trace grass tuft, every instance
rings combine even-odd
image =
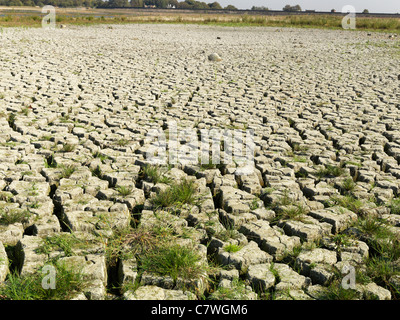
[[[160,247],[155,250],[146,253],[141,258],[141,270],[157,274],[163,276],[168,275],[175,281],[178,277],[187,280],[195,279],[204,274],[204,267],[201,263],[201,257],[191,248],[178,245],[174,245],[167,247]]]
[[[151,200],[154,205],[159,208],[179,207],[185,204],[192,205],[196,203],[197,198],[196,193],[196,189],[194,181],[185,179],[180,182],[176,183],[172,183],[166,190],[161,191]]]
[[[44,274],[40,270],[35,273],[22,276],[15,273],[8,274],[6,282],[2,285],[0,285],[0,300],[68,300],[74,297],[77,293],[81,292],[85,287],[84,277],[80,270],[76,270],[66,266],[65,264],[58,262],[54,265],[56,273],[56,285],[54,289],[43,289],[42,282]]]
[[[165,175],[166,174],[168,169],[167,168],[163,168],[156,166],[146,165],[141,169],[140,173],[143,179],[144,179],[148,180],[156,184],[161,183],[168,184],[172,182],[172,179]]]

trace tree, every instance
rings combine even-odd
[[[144,1],[142,0],[132,0],[130,1],[131,7],[144,7]]]
[[[252,10],[263,11],[268,11],[269,9],[268,7],[262,6],[254,6],[250,9]]]
[[[291,11],[291,6],[290,5],[286,5],[285,8],[284,6],[282,10],[285,11]]]
[[[302,11],[301,7],[299,6],[301,5],[297,5],[291,8],[293,8],[293,11]]]
[[[109,0],[108,2],[108,6],[111,7],[129,7],[130,5],[128,1],[129,0]]]
[[[289,5],[286,5],[283,9],[283,11],[291,12],[296,11],[300,11],[302,10],[300,6],[298,5],[293,6]]]
[[[212,2],[214,3],[209,3],[208,5],[210,9],[212,9],[221,10],[222,8],[222,6],[217,2]]]
[[[191,9],[192,7],[189,3],[185,2],[179,2],[177,6],[177,8],[184,9]]]
[[[238,10],[238,8],[234,7],[236,6],[230,5],[228,5],[223,9],[228,10]]]
[[[369,10],[368,9],[364,9],[362,13],[367,14],[369,13]]]
[[[158,8],[167,8],[168,4],[168,1],[166,0],[155,0],[154,3],[154,5]]]

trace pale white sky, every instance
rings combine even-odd
[[[240,9],[249,9],[253,6],[265,6],[272,10],[281,10],[287,4],[294,5],[299,4],[303,10],[329,11],[332,9],[336,9],[339,13],[344,5],[351,5],[356,8],[356,12],[361,12],[365,9],[369,9],[369,12],[380,13],[400,13],[400,0],[326,0],[254,0],[216,0],[223,6],[230,4],[234,5]],[[212,2],[214,1],[208,0],[204,2]]]

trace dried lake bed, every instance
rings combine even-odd
[[[11,286],[11,274],[27,277],[40,273],[44,266],[66,266],[80,272],[85,282],[63,299],[296,299],[398,299],[400,287],[400,90],[400,41],[385,34],[353,31],[257,27],[224,27],[191,25],[129,24],[82,27],[72,25],[62,29],[10,28],[2,29],[0,52],[0,296],[8,299],[6,288]],[[159,130],[171,138],[171,123],[175,123],[179,132],[189,129],[196,134],[212,129],[252,132],[254,147],[254,170],[248,175],[239,174],[237,162],[151,165],[146,155],[153,142],[149,137],[149,131]],[[189,146],[184,136],[174,140],[180,149]]]

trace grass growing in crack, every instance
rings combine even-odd
[[[187,280],[198,278],[200,275],[204,275],[205,267],[201,262],[201,257],[191,248],[178,245],[172,245],[165,247],[159,247],[155,250],[147,252],[141,257],[141,269],[145,271],[157,274],[163,276],[168,275],[175,281],[178,277]]]
[[[309,150],[309,147],[304,145],[300,145],[300,143],[294,142],[292,145],[293,151],[296,152],[305,152]]]
[[[127,259],[135,257],[137,255],[141,255],[145,252],[153,250],[159,246],[165,246],[172,238],[172,231],[167,228],[159,226],[147,227],[143,227],[139,226],[138,228],[133,228],[129,227],[115,231],[110,239],[108,239],[106,250],[106,257],[107,263],[111,266],[116,265],[118,259]]]
[[[344,288],[339,280],[337,280],[332,282],[329,286],[318,295],[317,300],[358,300],[360,295],[356,290],[350,288],[346,289]]]
[[[356,185],[354,181],[351,177],[345,178],[340,187],[343,190],[345,194],[349,194],[354,191]]]
[[[231,253],[237,252],[241,250],[242,247],[238,245],[234,244],[229,244],[223,247],[224,251]]]
[[[286,188],[283,192],[282,196],[279,198],[276,204],[276,206],[285,206],[293,204],[293,200],[290,198],[289,194],[289,190],[287,189]]]
[[[5,191],[0,191],[0,201],[3,201],[8,203],[12,202],[13,194],[11,192]]]
[[[138,273],[147,272],[163,276],[170,276],[176,281],[178,277],[185,280],[190,280],[207,274],[208,268],[207,264],[202,262],[202,257],[191,247],[181,246],[176,243],[177,235],[175,235],[171,227],[154,225],[156,226],[140,226],[136,228],[129,227],[115,232],[112,237],[108,239],[106,250],[106,259],[108,267],[116,267],[119,260],[138,259]],[[135,288],[137,284],[132,285]],[[121,288],[123,291],[127,288]]]
[[[364,277],[369,279],[369,280],[374,282],[379,285],[385,287],[390,290],[393,295],[398,298],[400,297],[400,293],[397,288],[396,289],[390,281],[392,276],[396,276],[400,275],[400,267],[390,259],[388,259],[385,257],[379,257],[371,257],[365,261],[365,265],[366,269]]]
[[[49,158],[44,160],[44,167],[47,168],[57,168],[57,163],[56,163],[53,155],[52,154]]]
[[[298,246],[294,246],[290,251],[285,251],[284,255],[281,260],[282,262],[293,263],[303,250],[303,247],[300,245],[296,245]]]
[[[281,220],[285,220],[289,219],[296,220],[301,220],[307,212],[307,210],[302,204],[297,202],[290,198],[289,191],[288,189],[285,189],[282,194],[275,203],[272,203],[269,207],[276,212],[276,217],[270,222],[275,223]]]
[[[51,135],[44,135],[40,137],[40,140],[47,141],[51,141],[52,137]]]
[[[231,283],[233,285],[230,287],[224,287],[220,286],[216,288],[208,298],[210,300],[244,300],[248,299],[248,294],[250,291],[247,287],[246,282],[243,280],[238,278],[234,278]]]
[[[391,214],[400,214],[400,198],[394,198],[396,199],[392,199],[389,205],[390,210]]]
[[[32,209],[36,209],[40,208],[41,204],[37,201],[33,202],[29,203],[28,202],[27,207]]]
[[[299,171],[295,172],[295,177],[298,178],[306,178],[308,177],[308,173],[306,171],[298,170]]]
[[[49,236],[44,238],[42,244],[36,250],[37,253],[49,254],[56,250],[60,250],[64,252],[65,256],[72,256],[74,253],[73,249],[79,248],[83,248],[87,245],[86,241],[79,239],[73,234],[57,234]]]
[[[54,263],[54,265],[56,272],[56,285],[54,289],[44,289],[42,286],[43,274],[40,270],[32,274],[21,276],[12,272],[7,276],[7,280],[0,287],[0,300],[68,300],[74,297],[78,293],[82,291],[85,287],[84,276],[80,270],[73,270],[62,263]]]
[[[161,168],[157,166],[146,165],[141,169],[140,173],[144,180],[145,179],[149,180],[155,184],[160,183],[168,184],[172,182],[172,179],[166,176],[165,175],[168,169],[166,168]]]
[[[257,198],[254,198],[250,204],[249,205],[250,210],[254,210],[258,209],[260,205],[259,206],[259,201],[261,201]]]
[[[95,152],[91,155],[95,158],[97,158],[101,160],[103,164],[108,158],[109,160],[108,156],[101,153],[97,151]]]
[[[357,199],[351,195],[347,195],[343,196],[331,196],[329,200],[324,203],[328,207],[336,206],[340,206],[352,211],[357,214],[360,214],[362,208],[364,204],[361,200]]]
[[[227,225],[225,229],[213,234],[214,237],[223,241],[227,241],[231,239],[238,239],[240,236],[240,234],[238,230],[234,229],[234,227],[230,225]]]
[[[384,220],[371,217],[367,217],[363,219],[361,217],[357,222],[355,226],[362,231],[370,248],[370,254],[369,258],[365,260],[365,265],[366,269],[363,276],[368,281],[372,281],[390,290],[392,294],[397,298],[400,298],[400,293],[396,287],[390,282],[390,278],[396,275],[400,275],[400,264],[398,263],[400,256],[400,238],[399,234],[391,230],[389,224]]]
[[[342,249],[351,245],[350,236],[345,234],[337,234],[332,237],[332,241],[335,243],[337,252],[339,253],[343,250]]]
[[[102,177],[102,172],[100,166],[95,167],[97,168],[91,169],[90,170],[92,174],[92,176],[94,176],[100,178]]]
[[[74,151],[76,146],[72,144],[66,143],[66,145],[65,143],[60,151],[65,153],[68,152],[72,152]]]
[[[193,180],[184,180],[176,183],[172,183],[168,188],[160,192],[151,200],[153,205],[154,205],[158,208],[178,207],[182,205],[187,204],[192,205],[196,203],[197,199],[196,192],[196,188]]]
[[[293,162],[305,163],[307,162],[307,158],[306,157],[294,155],[293,158]]]
[[[132,194],[133,190],[133,187],[131,186],[118,186],[115,188],[116,190],[119,194],[120,195],[124,197],[128,196],[128,195]]]
[[[30,108],[28,107],[23,107],[20,112],[22,114],[26,116],[28,116],[29,112],[30,112]]]
[[[29,212],[26,210],[11,210],[7,211],[3,210],[0,207],[0,225],[10,225],[16,223],[22,223],[27,222],[30,216]]]
[[[224,165],[224,164],[217,163],[213,163],[213,160],[211,156],[209,156],[208,159],[203,159],[200,157],[199,156],[198,162],[200,166],[200,169],[203,170],[218,169],[222,169]],[[205,160],[207,161],[204,161]]]
[[[116,142],[118,146],[125,146],[129,144],[129,140],[125,139],[120,139]]]
[[[60,179],[65,178],[69,178],[76,170],[76,166],[72,165],[60,165],[58,166],[61,170],[60,177]]]
[[[281,220],[293,220],[302,221],[304,217],[307,213],[307,210],[303,205],[299,204],[292,204],[284,207],[280,207],[276,212],[276,217],[270,222],[277,222]]]
[[[393,232],[388,228],[388,224],[383,220],[371,217],[367,217],[365,218],[359,218],[355,226],[361,230],[362,232],[370,237],[377,239],[385,239],[390,238],[393,234]]]
[[[339,166],[326,165],[325,168],[322,168],[317,171],[317,173],[316,173],[318,178],[331,177],[338,177],[344,174],[345,172],[345,170]]]

